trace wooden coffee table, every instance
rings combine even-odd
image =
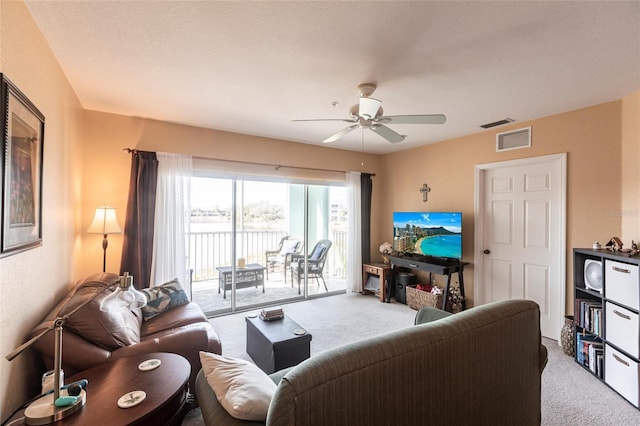
[[[117,359],[92,368],[65,379],[66,384],[85,378],[88,380],[86,405],[79,411],[55,423],[56,426],[85,425],[180,425],[187,410],[188,382],[191,368],[189,362],[181,356],[170,353],[150,353]],[[147,397],[138,405],[128,408],[120,408],[117,403],[121,396],[133,391],[144,391]],[[157,368],[147,371],[139,371],[138,364],[150,359],[157,359],[162,362]],[[18,413],[12,419],[18,419],[24,413]]]

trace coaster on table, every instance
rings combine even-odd
[[[149,371],[154,369],[160,366],[161,362],[161,360],[157,359],[149,359],[145,361],[144,361],[138,365],[138,369],[141,371]]]
[[[296,329],[292,332],[296,335],[302,335],[306,334],[306,330],[302,329]]]
[[[119,398],[117,405],[121,408],[130,408],[135,406],[141,403],[146,397],[146,393],[143,391],[133,391],[126,394]]]

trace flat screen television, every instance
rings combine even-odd
[[[393,242],[394,250],[403,253],[445,258],[462,259],[462,212],[393,212],[394,238]]]

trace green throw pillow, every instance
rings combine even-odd
[[[185,292],[180,285],[178,280],[176,277],[175,279],[159,286],[143,289],[142,291],[145,295],[147,299],[147,305],[142,308],[144,320],[148,320],[160,314],[177,306],[189,303],[189,300]]]

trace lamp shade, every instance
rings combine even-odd
[[[95,215],[93,220],[87,231],[88,233],[107,234],[117,234],[122,232],[117,221],[115,208],[106,206],[96,207]]]

